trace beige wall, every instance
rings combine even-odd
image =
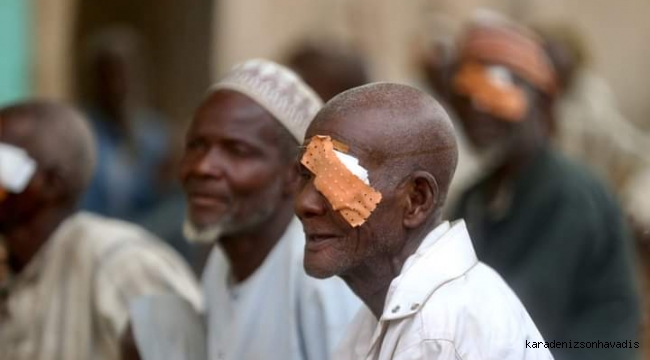
[[[445,0],[218,0],[210,16],[208,0],[177,1],[164,0],[145,10],[141,16],[158,19],[153,36],[157,39],[169,39],[157,51],[155,66],[163,68],[158,79],[163,83],[156,87],[156,103],[168,109],[176,116],[186,113],[192,100],[201,94],[199,89],[236,62],[256,55],[279,59],[294,42],[305,38],[329,35],[350,42],[367,54],[371,60],[371,72],[377,80],[407,81],[417,76],[411,65],[415,40],[425,32],[429,36],[441,28],[431,24],[441,13],[449,15],[447,27],[455,28],[478,6],[490,6],[509,13],[524,21],[571,21],[586,34],[595,58],[594,66],[610,83],[618,97],[625,115],[650,130],[650,82],[646,81],[645,69],[650,63],[650,21],[645,20],[650,10],[649,0]],[[35,25],[35,86],[37,94],[59,98],[70,98],[72,87],[74,39],[74,25],[78,11],[77,0],[36,0]],[[208,56],[213,60],[206,65]],[[105,5],[111,1],[98,1]],[[113,3],[130,3],[123,0]]]
[[[372,72],[376,80],[407,81],[417,76],[411,65],[415,39],[425,30],[440,29],[430,23],[442,13],[447,15],[454,29],[479,6],[488,6],[507,13],[521,21],[571,21],[587,35],[595,56],[595,67],[610,83],[618,97],[624,112],[628,117],[650,130],[650,83],[644,79],[645,66],[650,65],[650,22],[645,19],[650,12],[650,1],[645,0],[490,0],[267,0],[221,0],[215,14],[215,33],[219,40],[213,51],[213,76],[217,76],[237,61],[254,56],[264,56],[280,60],[283,52],[292,42],[305,36],[331,34],[364,50],[371,60]]]
[[[33,44],[34,60],[33,66],[34,74],[34,87],[36,96],[67,100],[71,98],[72,82],[72,66],[70,61],[72,57],[72,36],[74,29],[74,20],[76,16],[76,0],[35,0],[33,24],[35,24],[33,31],[34,40]]]
[[[126,25],[141,33],[148,54],[146,67],[150,104],[174,120],[183,120],[188,118],[210,82],[210,54],[213,47],[211,27],[212,19],[212,0],[185,0],[181,2],[174,0],[36,0],[34,17],[35,85],[36,95],[59,99],[75,100],[79,98],[76,93],[81,75],[82,61],[90,37],[104,27],[119,24]]]

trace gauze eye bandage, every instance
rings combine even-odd
[[[382,198],[381,194],[370,186],[366,169],[359,165],[358,160],[349,154],[345,154],[346,146],[334,141],[328,136],[316,135],[310,139],[309,144],[300,162],[315,175],[314,186],[330,203],[335,211],[339,212],[346,221],[353,227],[361,226],[372,213]]]
[[[6,196],[6,192],[18,194],[22,192],[29,183],[35,172],[37,166],[35,160],[30,157],[25,150],[12,145],[0,142],[0,200],[3,197],[2,192]]]

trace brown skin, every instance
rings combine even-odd
[[[37,170],[31,181],[21,194],[8,194],[7,198],[0,204],[0,233],[4,238],[7,249],[9,266],[13,272],[18,273],[22,271],[63,220],[71,214],[83,190],[72,185],[61,173],[60,169],[54,160],[57,150],[57,132],[47,131],[45,123],[36,121],[30,113],[37,105],[26,104],[0,110],[0,141],[25,149],[37,163]],[[52,104],[53,108],[41,110],[41,116],[76,116],[64,108]]]
[[[382,193],[382,201],[363,225],[353,229],[314,186],[313,175],[302,166],[300,190],[295,200],[295,210],[303,225],[307,240],[304,261],[306,272],[319,279],[339,275],[371,310],[378,319],[381,315],[390,282],[399,274],[406,259],[415,252],[426,235],[442,221],[440,213],[456,164],[457,150],[452,127],[448,117],[437,103],[427,95],[415,89],[402,85],[384,83],[368,85],[342,93],[326,104],[307,131],[306,140],[316,135],[327,135],[349,146],[349,154],[359,159],[360,165],[368,170],[371,186]]]
[[[515,78],[516,84],[524,90],[529,106],[524,119],[519,122],[507,121],[480,110],[473,106],[472,101],[466,96],[456,94],[452,95],[452,105],[462,124],[463,130],[472,144],[478,152],[485,151],[496,147],[502,149],[502,155],[492,176],[492,186],[494,193],[512,178],[542,150],[548,142],[553,120],[553,99],[540,93],[522,80]]]
[[[141,360],[141,356],[140,356],[130,322],[129,323],[126,329],[123,333],[120,339],[121,356],[121,360]]]
[[[250,98],[234,91],[220,90],[208,96],[197,111],[187,134],[185,153],[181,163],[181,180],[188,198],[188,217],[198,228],[222,223],[225,232],[219,241],[231,263],[233,275],[236,281],[244,281],[259,267],[281,237],[293,217],[292,201],[298,176],[294,157],[290,156],[287,147],[297,147],[297,142],[285,134],[286,130],[264,109]]]

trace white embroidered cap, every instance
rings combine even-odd
[[[299,143],[303,142],[306,130],[313,119],[323,104],[318,95],[295,73],[286,67],[265,59],[252,59],[236,65],[217,83],[210,90],[211,92],[221,89],[226,89],[239,92],[251,98],[272,114],[296,139]]]

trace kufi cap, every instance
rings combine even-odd
[[[322,106],[322,101],[316,93],[296,74],[286,67],[265,59],[252,59],[236,65],[217,83],[212,87],[211,91],[223,89],[232,90],[248,96],[272,114],[294,137],[299,143],[303,142],[306,130],[313,119]]]

